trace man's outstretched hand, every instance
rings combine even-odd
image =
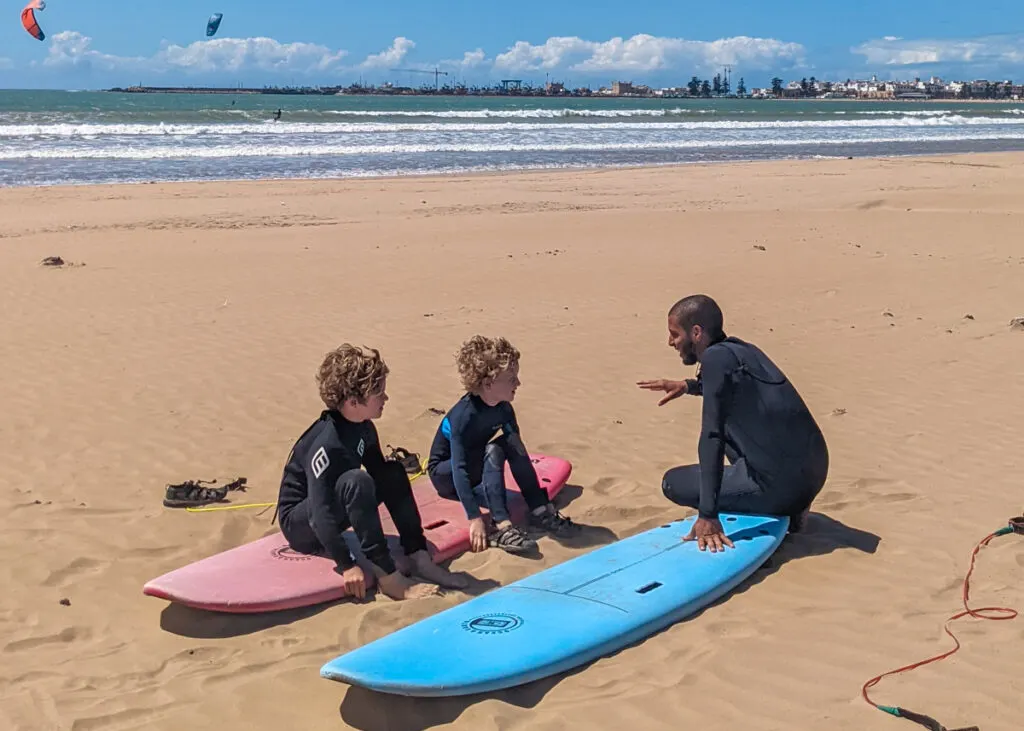
[[[724,546],[734,547],[733,543],[725,533],[720,521],[716,519],[697,518],[690,532],[683,540],[688,541],[696,540],[700,551],[704,551],[707,547],[713,552],[724,551]]]
[[[637,385],[642,389],[665,392],[667,395],[658,402],[659,407],[687,393],[688,388],[685,381],[673,381],[664,379],[637,381]]]

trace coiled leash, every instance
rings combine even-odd
[[[975,546],[971,556],[970,566],[963,584],[963,610],[948,618],[944,626],[945,633],[955,641],[955,647],[947,652],[913,664],[884,673],[866,682],[862,688],[862,695],[865,701],[878,709],[894,716],[913,721],[932,731],[979,731],[979,726],[971,726],[954,729],[948,729],[931,717],[896,706],[880,705],[871,700],[867,691],[876,685],[884,677],[914,669],[948,657],[960,649],[960,642],[949,628],[950,622],[966,616],[970,616],[977,619],[996,620],[1008,620],[1016,618],[1019,613],[1014,609],[998,607],[988,607],[973,609],[969,606],[970,579],[975,566],[975,560],[981,548],[988,545],[990,541],[997,537],[1011,534],[1024,535],[1024,515],[1009,519],[1008,525],[988,535]]]

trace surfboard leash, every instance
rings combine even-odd
[[[879,675],[866,682],[862,687],[862,696],[867,703],[886,713],[918,723],[931,731],[979,731],[979,726],[970,726],[953,729],[948,729],[933,718],[898,706],[887,706],[876,703],[868,696],[868,689],[878,684],[882,678],[914,669],[947,658],[959,650],[961,645],[958,639],[949,628],[951,622],[966,616],[978,619],[993,620],[1010,620],[1018,616],[1018,612],[1012,608],[995,607],[971,608],[969,604],[970,581],[979,551],[995,538],[1011,534],[1024,535],[1024,515],[1009,519],[1008,525],[988,535],[975,546],[971,555],[970,565],[964,580],[962,598],[964,609],[948,618],[944,625],[944,632],[953,639],[956,646],[946,652],[935,656]]]

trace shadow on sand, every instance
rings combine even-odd
[[[233,614],[192,608],[172,602],[160,614],[160,627],[165,631],[185,637],[197,639],[221,639],[257,633],[271,628],[307,619],[340,604],[354,602],[349,598],[291,610],[270,611],[250,614]]]
[[[419,731],[455,722],[468,707],[485,700],[494,699],[522,709],[534,708],[561,680],[586,670],[588,663],[575,669],[519,686],[491,693],[445,698],[414,698],[384,694],[353,686],[348,687],[339,709],[342,720],[360,731]],[[841,549],[852,549],[871,554],[875,553],[881,539],[875,534],[847,526],[840,521],[819,513],[810,513],[803,533],[788,535],[773,555],[745,581],[723,597],[681,621],[692,622],[733,596],[744,592],[760,583],[786,563],[801,558],[825,555]],[[662,630],[604,657],[613,657],[624,650],[642,644],[666,630]]]
[[[584,524],[574,521],[580,531],[570,538],[556,539],[560,544],[572,548],[591,548],[609,544],[618,540],[618,536],[610,529],[602,526]],[[564,486],[552,501],[558,510],[563,510],[584,493],[584,489],[580,486],[571,483]]]

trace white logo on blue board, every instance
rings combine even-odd
[[[321,446],[315,453],[311,462],[311,468],[315,477],[319,478],[324,472],[330,464],[329,459],[323,446]]]
[[[521,627],[525,621],[519,616],[507,613],[494,613],[479,616],[462,623],[462,629],[478,634],[505,634]]]

